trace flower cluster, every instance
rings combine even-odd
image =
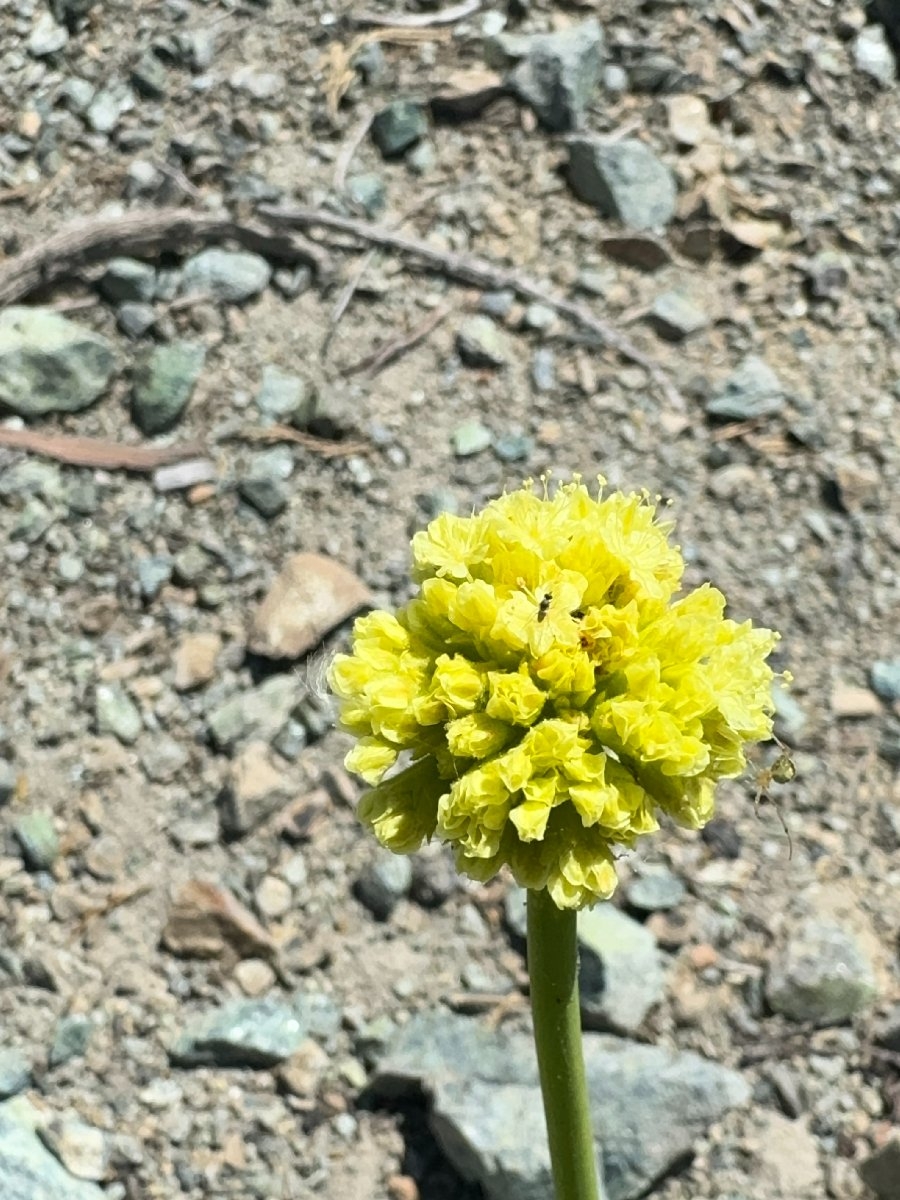
[[[646,494],[592,494],[578,479],[540,496],[529,486],[495,500],[469,518],[442,514],[412,540],[417,595],[399,612],[373,611],[355,621],[352,653],[335,657],[329,681],[340,701],[341,725],[358,739],[345,764],[369,784],[359,814],[386,847],[409,853],[434,835],[453,845],[459,870],[486,881],[505,863],[525,888],[546,888],[560,908],[576,908],[610,896],[617,884],[613,850],[657,829],[660,812],[694,828],[711,818],[715,781],[740,774],[745,766],[744,745],[771,735],[773,673],[766,661],[779,635],[725,618],[723,594],[707,585],[676,599],[684,563]]]

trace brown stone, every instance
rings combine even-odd
[[[220,798],[220,819],[223,834],[229,838],[241,837],[262,822],[286,801],[286,782],[283,775],[271,764],[267,743],[255,741],[248,744],[231,766],[229,778]]]
[[[189,635],[183,638],[176,651],[174,661],[174,688],[180,692],[188,691],[204,685],[212,679],[215,673],[216,661],[221,648],[221,640],[217,633],[202,633]]]
[[[270,960],[278,955],[275,943],[260,922],[225,888],[208,881],[193,879],[186,882],[175,895],[161,939],[165,948],[178,956],[209,959],[259,958]]]
[[[249,648],[253,653],[276,659],[300,657],[316,646],[327,633],[360,609],[372,603],[371,593],[354,574],[340,564],[317,554],[299,553],[289,558],[256,612],[249,635]]]

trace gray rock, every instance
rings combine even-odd
[[[0,477],[0,496],[38,496],[50,502],[63,501],[65,492],[61,472],[54,464],[34,459],[25,459],[4,469]]]
[[[534,1050],[529,1035],[491,1030],[484,1024],[449,1013],[417,1013],[395,1036],[379,1058],[371,1084],[374,1093],[387,1099],[414,1096],[424,1089],[431,1104],[429,1121],[440,1146],[462,1176],[480,1183],[488,1200],[551,1200],[553,1192]],[[690,1155],[695,1141],[729,1109],[747,1102],[751,1089],[739,1074],[691,1053],[679,1054],[661,1048],[588,1033],[585,1038],[585,1055],[594,1130],[610,1200],[634,1200]]]
[[[884,29],[881,25],[873,24],[862,29],[856,38],[853,49],[854,62],[857,69],[873,78],[883,87],[891,86],[896,77],[896,61]]]
[[[5,407],[26,418],[43,416],[50,413],[80,411],[92,403],[105,391],[115,367],[113,348],[107,339],[48,309],[12,306],[0,313],[0,408]]]
[[[217,706],[207,717],[207,726],[211,739],[218,749],[231,753],[241,743],[254,739],[271,741],[288,719],[297,701],[297,680],[291,673],[272,675],[253,689],[237,693]]]
[[[766,998],[772,1010],[800,1022],[810,1021],[820,1025],[840,1024],[870,1004],[876,996],[876,982],[872,964],[851,932],[831,922],[809,918],[798,927],[782,950],[771,960],[766,981]]]
[[[609,903],[602,903],[578,913],[579,981],[582,1016],[584,1027],[630,1033],[637,1029],[649,1011],[664,996],[664,977],[656,942],[649,930]]]
[[[116,313],[116,320],[118,327],[126,336],[136,339],[144,336],[154,325],[156,321],[156,312],[151,304],[139,302],[126,302],[118,306]]]
[[[508,338],[501,328],[488,316],[478,314],[465,319],[457,332],[456,341],[457,349],[463,362],[472,367],[487,367],[498,368],[507,364],[511,360],[512,350]]]
[[[48,811],[36,810],[20,815],[13,824],[13,833],[21,849],[23,860],[30,870],[50,870],[59,855],[59,842],[52,816]]]
[[[138,708],[120,683],[98,683],[95,693],[95,719],[97,732],[101,734],[110,734],[126,745],[134,744],[141,732],[144,725]]]
[[[900,1138],[894,1136],[859,1166],[860,1175],[864,1182],[877,1196],[881,1200],[900,1200]]]
[[[871,668],[870,676],[872,688],[880,698],[888,702],[894,702],[900,700],[900,659],[876,661]]]
[[[782,740],[794,744],[800,736],[807,723],[807,714],[791,692],[780,686],[773,686],[772,693],[772,698],[775,711],[775,732]]]
[[[72,112],[81,114],[87,110],[96,92],[95,86],[85,79],[74,77],[66,80],[60,88],[58,94],[59,101],[67,105]]]
[[[410,887],[410,896],[418,904],[425,908],[438,908],[457,891],[460,885],[460,879],[453,862],[443,846],[430,851],[416,854],[412,859],[412,879]]]
[[[283,480],[269,476],[257,474],[243,480],[238,483],[238,491],[241,497],[264,518],[272,519],[285,509],[288,502],[289,494]]]
[[[31,1068],[28,1060],[22,1051],[17,1048],[0,1049],[0,1100],[5,1100],[27,1089],[31,1083]]]
[[[172,559],[168,556],[158,555],[140,558],[137,563],[137,570],[138,584],[141,596],[148,601],[154,600],[164,585],[168,583],[172,576],[173,566]]]
[[[130,88],[120,81],[96,93],[85,115],[89,126],[96,133],[109,134],[115,129],[121,116],[135,106],[135,97]]]
[[[4,1200],[105,1200],[106,1193],[93,1183],[78,1179],[69,1173],[45,1146],[36,1132],[41,1120],[40,1113],[23,1097],[17,1097],[0,1105],[0,1194]]]
[[[531,382],[535,391],[541,393],[552,391],[556,385],[556,355],[551,347],[538,347],[534,353],[531,364]]]
[[[480,298],[478,304],[479,311],[500,320],[505,319],[510,312],[515,302],[516,297],[514,291],[507,289],[485,292]]]
[[[706,412],[713,417],[729,420],[745,420],[772,415],[781,411],[785,404],[784,389],[778,377],[765,361],[755,355],[748,355],[738,366],[715,395],[705,404]]]
[[[509,888],[504,899],[504,916],[507,927],[514,936],[524,942],[527,936],[527,890],[514,884]]]
[[[397,904],[409,891],[413,877],[412,865],[408,857],[385,851],[364,867],[354,883],[354,892],[358,899],[378,920],[387,921]]]
[[[276,270],[272,278],[273,285],[286,299],[294,299],[308,290],[312,283],[312,272],[310,267],[304,264],[300,264],[296,267],[283,267]]]
[[[166,94],[168,83],[168,72],[159,57],[151,51],[147,51],[140,56],[131,71],[131,81],[139,94],[150,99],[162,99]]]
[[[574,193],[581,199],[597,208],[601,215],[617,218],[631,228],[640,230],[662,228],[670,222],[675,213],[677,195],[674,176],[645,143],[630,137],[611,142],[600,138],[580,137],[569,142],[568,179]]]
[[[463,458],[473,456],[484,451],[491,445],[492,439],[491,431],[479,421],[473,420],[464,423],[455,428],[452,435],[452,441],[454,452],[457,456]]]
[[[372,220],[378,217],[385,209],[387,200],[385,182],[377,173],[367,173],[353,176],[346,183],[346,194],[350,201]]]
[[[569,131],[580,128],[584,122],[586,108],[600,80],[605,53],[604,36],[598,21],[591,19],[555,33],[533,35],[527,39],[524,56],[509,77],[509,85],[515,94],[532,109],[543,127],[553,132]]]
[[[806,266],[806,281],[811,296],[816,299],[837,299],[846,288],[850,277],[850,260],[846,255],[830,250],[825,250],[816,255]]]
[[[102,295],[111,302],[138,301],[148,302],[153,300],[156,287],[156,272],[153,266],[140,260],[120,256],[109,261],[98,285]]]
[[[704,328],[710,322],[707,314],[682,293],[675,291],[669,291],[658,296],[653,302],[648,317],[650,322],[658,334],[666,340],[676,342],[684,339]]]
[[[897,1004],[889,1011],[879,1024],[876,1030],[875,1039],[878,1045],[889,1050],[900,1053],[900,1004]]]
[[[506,432],[494,437],[492,443],[494,452],[502,462],[519,462],[526,461],[534,451],[534,439],[523,433]]]
[[[140,755],[141,766],[148,778],[155,782],[170,782],[189,763],[189,755],[184,746],[169,735],[157,733]]]
[[[261,293],[270,281],[271,269],[266,259],[254,253],[230,250],[213,247],[202,251],[189,259],[184,265],[179,290],[182,294],[204,293],[224,303],[241,303]]]
[[[377,113],[372,123],[372,137],[385,158],[397,157],[421,139],[428,132],[428,122],[423,104],[406,99],[399,99],[392,102]]]
[[[64,25],[57,23],[49,12],[43,12],[39,17],[28,39],[27,46],[28,52],[35,58],[47,57],[60,51],[67,45],[69,38],[68,32]]]
[[[131,410],[133,421],[144,434],[152,435],[166,431],[177,423],[189,401],[205,361],[205,348],[196,342],[176,341],[163,345],[156,346],[136,367],[134,371]]]
[[[10,541],[19,540],[29,544],[39,541],[53,525],[55,519],[54,514],[46,505],[36,498],[31,498],[26,503],[18,515],[9,532]]]
[[[292,1004],[270,998],[231,1001],[189,1020],[185,1029],[169,1052],[171,1060],[175,1065],[188,1067],[206,1065],[259,1068],[271,1067],[289,1058],[310,1034],[327,1035],[333,1031],[335,1007],[327,996],[306,997],[299,995]]]
[[[630,906],[643,912],[666,911],[676,907],[683,901],[687,889],[681,879],[666,868],[656,868],[634,878],[628,884],[625,892],[627,901]]]
[[[275,99],[281,96],[287,84],[285,75],[280,72],[272,71],[260,71],[249,65],[245,65],[236,69],[229,78],[229,84],[235,90],[245,92],[253,98],[262,101]]]
[[[74,1014],[60,1019],[57,1023],[48,1056],[49,1067],[61,1066],[74,1058],[84,1056],[95,1028],[89,1016]]]
[[[0,806],[5,805],[14,795],[18,782],[20,772],[7,758],[0,758]]]
[[[284,372],[278,366],[267,365],[263,368],[261,384],[256,397],[256,403],[262,413],[277,422],[289,422],[301,427],[305,426],[312,415],[315,399],[305,380],[299,376]]]

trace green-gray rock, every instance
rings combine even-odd
[[[0,1050],[0,1100],[5,1100],[15,1095],[29,1087],[31,1082],[31,1068],[28,1060],[22,1051],[17,1048]]]
[[[658,949],[650,931],[609,903],[602,903],[578,913],[579,983],[583,1024],[587,1028],[604,1029],[630,1034],[638,1028],[649,1011],[664,996],[664,978]]]
[[[346,185],[346,193],[349,199],[371,219],[378,217],[384,211],[386,204],[386,190],[384,180],[375,173],[366,173],[350,177]]]
[[[257,1000],[235,1000],[191,1019],[170,1052],[172,1063],[181,1066],[211,1065],[262,1068],[271,1066],[288,1059],[307,1036],[331,1037],[340,1022],[340,1012],[328,996],[298,994],[291,1003],[268,998]]]
[[[20,815],[13,824],[13,832],[21,849],[24,862],[30,870],[49,870],[57,859],[59,852],[59,843],[52,816],[48,811],[36,810]]]
[[[458,351],[463,362],[470,366],[498,368],[508,364],[512,355],[512,349],[508,338],[501,328],[487,315],[477,314],[464,320],[457,333],[456,342]]]
[[[798,1022],[812,1022],[818,1025],[840,1024],[865,1008],[875,999],[877,988],[873,967],[857,940],[850,931],[830,921],[808,918],[796,929],[785,946],[771,961],[766,982],[766,998],[772,1010]]]
[[[262,413],[278,422],[290,422],[301,428],[307,424],[314,410],[315,398],[303,377],[282,371],[279,367],[270,364],[263,368],[261,383],[256,399],[257,405]]]
[[[99,288],[105,299],[115,303],[130,302],[150,302],[154,297],[156,286],[156,272],[153,266],[140,260],[124,257],[110,259],[99,282]]]
[[[267,260],[256,254],[244,251],[234,251],[214,247],[202,251],[188,260],[184,265],[179,289],[182,294],[203,293],[225,303],[241,303],[262,292],[269,282],[271,269]]]
[[[230,752],[243,743],[252,739],[271,741],[288,719],[298,699],[297,681],[292,674],[273,674],[252,690],[239,692],[218,704],[207,716],[207,725],[210,736],[217,749]]]
[[[0,1105],[0,1196],[5,1200],[105,1200],[106,1193],[95,1184],[74,1178],[44,1145],[36,1132],[40,1122],[40,1113],[23,1097],[17,1097]]]
[[[124,744],[133,744],[139,736],[143,726],[139,710],[120,683],[98,683],[95,694],[95,716],[97,732],[101,734],[111,734]]]
[[[683,901],[687,889],[681,879],[666,868],[649,870],[644,874],[633,878],[627,886],[625,892],[628,906],[643,912],[667,911],[676,907]]]
[[[93,1032],[93,1023],[87,1015],[75,1014],[61,1018],[57,1023],[48,1056],[49,1067],[60,1066],[74,1058],[84,1055]]]
[[[452,433],[452,440],[454,452],[460,458],[470,457],[484,451],[491,445],[492,439],[491,431],[479,421],[473,420],[457,426]]]
[[[404,98],[392,102],[376,114],[372,124],[372,136],[383,156],[387,158],[399,156],[418,141],[427,133],[428,125],[424,107],[419,103]]]
[[[709,322],[708,315],[689,298],[677,291],[671,291],[660,294],[654,301],[649,312],[649,321],[660,336],[669,341],[680,341],[705,327]]]
[[[781,411],[785,404],[784,389],[778,377],[763,359],[751,354],[745,357],[724,383],[719,390],[706,404],[706,413],[717,418],[728,420],[747,420],[772,415]]]
[[[625,138],[615,141],[591,137],[578,137],[569,141],[568,179],[574,193],[581,199],[597,208],[602,216],[619,218],[627,227],[640,230],[661,228],[668,224],[675,214],[677,196],[674,176],[645,143],[633,138]]]
[[[388,1099],[421,1097],[422,1090],[430,1104],[429,1123],[438,1143],[460,1174],[481,1184],[487,1200],[552,1200],[553,1192],[542,1105],[531,1036],[491,1029],[484,1023],[442,1011],[419,1013],[397,1032],[379,1059],[370,1085],[374,1095]],[[691,1154],[695,1142],[732,1107],[746,1103],[751,1091],[741,1075],[699,1056],[589,1033],[584,1040],[592,1123],[609,1200],[635,1200]]]
[[[557,32],[531,36],[521,47],[526,52],[510,76],[509,83],[516,95],[532,109],[543,127],[552,132],[575,130],[583,125],[586,110],[599,81],[603,64],[605,48],[603,32],[597,20],[591,19]]]
[[[155,347],[137,366],[134,373],[131,412],[134,422],[143,433],[151,435],[163,432],[177,423],[187,405],[204,364],[206,350],[201,344],[185,341],[178,341]]]
[[[80,411],[92,403],[105,391],[114,369],[115,361],[112,345],[106,338],[48,309],[13,306],[0,313],[0,405],[26,418],[43,416],[50,413]]]

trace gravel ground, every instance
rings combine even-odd
[[[0,1100],[0,1190],[12,1200],[185,1197],[550,1200],[509,1089],[533,1102],[533,1080],[491,1075],[478,1039],[488,1027],[519,1057],[527,1021],[519,900],[505,879],[480,889],[455,880],[439,847],[398,866],[364,836],[320,677],[354,610],[407,597],[408,535],[442,509],[464,510],[547,469],[656,492],[670,501],[693,586],[709,578],[728,595],[732,613],[781,630],[777,665],[796,677],[776,723],[798,772],[777,794],[793,855],[771,804],[754,816],[752,777],[722,787],[717,822],[702,836],[671,830],[622,862],[621,934],[583,930],[592,1028],[626,1037],[617,1053],[674,1052],[672,1082],[653,1059],[637,1105],[672,1123],[672,1147],[655,1160],[652,1124],[611,1194],[751,1200],[900,1197],[900,619],[898,161],[897,5],[797,4],[489,2],[449,23],[360,41],[360,3],[0,1],[0,297],[28,307],[0,309],[0,688]],[[177,206],[265,228],[256,208],[310,207],[389,227],[443,252],[477,256],[541,282],[548,300],[473,286],[345,233],[310,228],[333,268],[317,272],[307,251],[178,236],[73,259],[5,292],[18,258],[72,222]],[[68,465],[1,441],[13,429],[138,445],[201,444],[182,463],[149,473]],[[631,361],[605,348],[553,305],[570,297],[631,340]],[[486,1107],[477,1114],[522,1174],[514,1184],[478,1143],[447,1080]],[[432,1061],[402,1041],[453,1007]],[[434,19],[434,5],[372,0],[371,13]],[[382,367],[356,369],[382,347],[417,330],[424,336]],[[608,1157],[630,1119],[626,1101],[603,1118]],[[692,1051],[722,1069],[691,1091]],[[335,321],[345,284],[358,283]]]

